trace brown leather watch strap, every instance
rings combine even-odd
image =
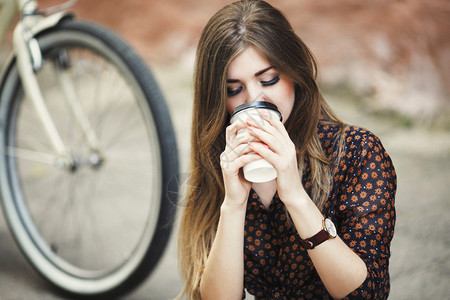
[[[330,237],[328,233],[323,229],[313,236],[304,240],[300,239],[300,242],[303,248],[307,250],[315,248],[317,246],[323,242],[329,239],[330,239]]]

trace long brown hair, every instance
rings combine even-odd
[[[224,185],[218,157],[225,148],[225,129],[229,122],[229,115],[226,109],[226,74],[230,61],[248,47],[253,46],[260,50],[280,73],[287,75],[295,84],[295,100],[294,107],[285,125],[288,132],[297,149],[298,161],[302,164],[304,158],[308,159],[311,165],[312,199],[320,208],[326,200],[331,188],[331,164],[323,152],[316,131],[319,119],[345,126],[332,112],[321,95],[316,84],[317,67],[313,56],[307,47],[296,34],[282,13],[264,1],[254,0],[244,0],[225,6],[210,19],[203,31],[197,48],[194,81],[194,96],[191,144],[191,172],[186,194],[186,204],[183,209],[179,235],[179,258],[185,282],[183,291],[189,299],[199,299],[198,289],[202,271],[215,235],[219,216],[220,207],[224,198]]]

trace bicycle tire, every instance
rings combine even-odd
[[[70,171],[58,169],[50,150],[38,120],[24,95],[15,62],[10,65],[0,90],[0,189],[4,214],[13,235],[20,249],[38,273],[60,290],[77,296],[108,297],[129,292],[146,279],[158,262],[163,253],[171,233],[176,204],[173,195],[178,194],[178,185],[171,180],[178,174],[178,154],[172,122],[161,91],[151,72],[131,47],[112,31],[96,24],[65,19],[57,26],[41,33],[37,37],[44,60],[44,67],[37,75],[47,106],[60,133],[79,163]],[[54,75],[60,70],[69,73],[78,98],[104,147],[104,162],[96,165],[89,161],[89,152],[84,145],[82,135],[65,112],[66,106]]]

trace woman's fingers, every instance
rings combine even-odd
[[[237,156],[241,155],[246,153],[247,152],[243,151],[249,142],[253,142],[258,140],[257,139],[256,137],[251,135],[247,130],[247,127],[242,128],[237,126],[236,130],[238,131],[230,131],[230,137],[227,138],[226,151],[228,152],[232,152]]]
[[[275,152],[280,153],[287,147],[291,148],[294,147],[289,135],[283,124],[280,120],[276,119],[271,115],[267,112],[261,111],[260,115],[263,119],[257,121],[253,119],[248,119],[247,124],[249,125],[248,130],[251,135],[270,146],[271,149]]]
[[[259,112],[262,119],[271,125],[272,126],[268,126],[268,128],[273,127],[277,133],[278,136],[281,136],[285,138],[290,140],[290,137],[283,123],[278,119],[273,116],[274,115],[267,112],[268,111],[261,110]],[[266,129],[264,128],[263,128],[261,129]]]
[[[251,150],[248,145],[249,144],[242,144],[237,147],[233,149],[229,147],[222,153],[220,158],[222,163],[228,165],[231,163],[237,164],[236,163],[238,159],[238,158],[242,156],[251,152]]]
[[[250,142],[250,149],[259,154],[270,162],[280,172],[285,171],[293,167],[297,168],[295,147],[283,125],[279,120],[275,120],[273,117],[263,116],[265,122],[256,122],[253,120],[248,120],[248,125],[247,132],[262,143],[258,143]],[[268,146],[264,148],[264,144]]]
[[[247,124],[233,124],[228,126],[226,130],[226,137],[227,143],[225,149],[225,151],[221,154],[220,159],[221,166],[224,171],[235,173],[237,173],[239,169],[249,162],[261,158],[258,154],[253,153],[248,144],[252,142],[256,142],[259,141],[246,130]]]
[[[257,127],[249,126],[247,129],[248,133],[256,140],[260,141],[265,144],[269,146],[270,149],[274,152],[279,153],[282,149],[284,143],[283,142],[279,135],[273,130],[268,129],[267,131],[261,129]]]

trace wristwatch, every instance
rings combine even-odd
[[[325,241],[329,239],[333,239],[337,236],[337,232],[334,224],[330,219],[326,218],[322,221],[323,229],[313,236],[304,240],[300,239],[300,242],[304,249],[309,250],[314,248]]]

